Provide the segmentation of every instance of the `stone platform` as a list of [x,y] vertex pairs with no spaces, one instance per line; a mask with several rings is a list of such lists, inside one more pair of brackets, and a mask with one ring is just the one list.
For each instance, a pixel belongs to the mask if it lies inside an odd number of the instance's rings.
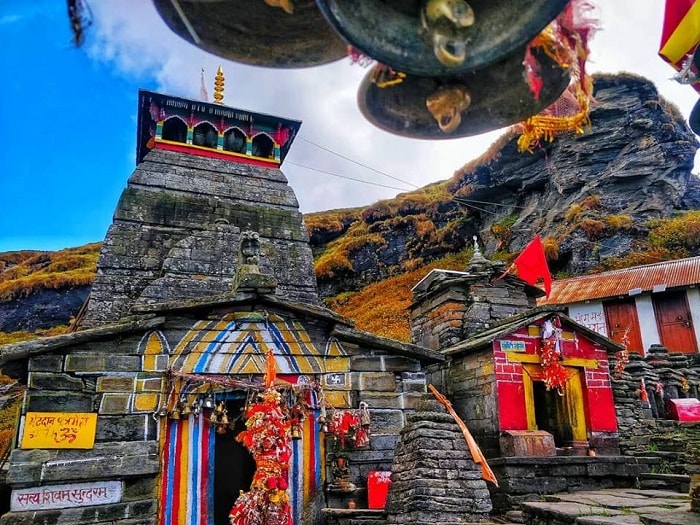
[[700,525],[700,514],[690,512],[690,500],[687,494],[669,491],[623,488],[543,495],[540,501],[522,502],[521,507],[525,524],[532,525]]

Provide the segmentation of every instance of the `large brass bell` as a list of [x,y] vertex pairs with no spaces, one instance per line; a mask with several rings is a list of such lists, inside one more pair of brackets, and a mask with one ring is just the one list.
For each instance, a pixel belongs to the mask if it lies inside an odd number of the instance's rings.
[[325,21],[313,0],[153,0],[158,13],[170,29],[185,40],[208,52],[230,60],[251,65],[285,68],[298,68],[319,65],[339,59],[347,55],[347,46]]
[[396,70],[415,75],[430,76],[446,76],[472,71],[502,59],[531,40],[564,9],[569,0],[317,0],[320,9],[337,32],[354,47],[369,57]]
[[476,135],[514,124],[540,112],[557,100],[567,87],[570,80],[569,73],[538,48],[533,49],[533,55],[540,67],[540,75],[543,84],[537,101],[525,80],[523,63],[524,49],[522,48],[502,61],[475,72],[449,77],[426,77],[407,75],[394,81],[381,82],[382,77],[376,73],[381,66],[376,66],[364,79],[359,88],[358,101],[361,112],[371,123],[388,132],[407,137],[423,139],[446,139]]

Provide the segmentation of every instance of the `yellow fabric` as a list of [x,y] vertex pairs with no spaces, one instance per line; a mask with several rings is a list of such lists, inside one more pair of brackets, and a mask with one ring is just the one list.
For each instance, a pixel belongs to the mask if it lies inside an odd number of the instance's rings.
[[659,52],[663,56],[667,58],[672,64],[676,64],[684,59],[685,55],[689,53],[698,43],[700,39],[700,2],[696,1],[690,8],[680,23],[673,32]]

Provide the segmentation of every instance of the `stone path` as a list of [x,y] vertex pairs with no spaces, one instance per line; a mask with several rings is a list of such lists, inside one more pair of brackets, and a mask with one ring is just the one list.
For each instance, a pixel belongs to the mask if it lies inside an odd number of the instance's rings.
[[605,489],[605,490],[564,493],[543,496],[541,501],[525,502],[521,504],[525,522],[552,525],[700,525],[700,514],[689,512],[690,506],[687,494],[660,490],[630,489]]

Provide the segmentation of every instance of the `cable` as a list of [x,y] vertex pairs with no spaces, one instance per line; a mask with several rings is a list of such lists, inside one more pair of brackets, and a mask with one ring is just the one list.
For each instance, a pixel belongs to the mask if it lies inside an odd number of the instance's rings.
[[398,191],[410,191],[405,188],[400,188],[379,183],[367,181],[327,171],[296,163],[292,161],[286,160],[286,163],[302,168],[344,179],[380,187],[397,190]]
[[346,156],[333,151],[309,140],[302,137],[297,137],[300,139],[322,150],[332,154],[357,165],[370,170],[376,173],[387,177],[401,183],[411,186],[415,189],[419,189],[419,186],[391,175],[359,162]]

